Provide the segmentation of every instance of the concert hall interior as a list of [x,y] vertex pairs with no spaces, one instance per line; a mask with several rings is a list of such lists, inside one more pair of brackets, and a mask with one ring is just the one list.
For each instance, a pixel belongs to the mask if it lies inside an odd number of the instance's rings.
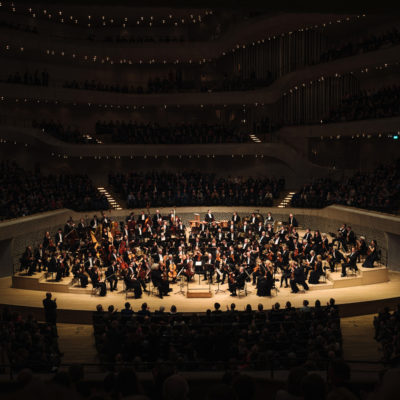
[[123,398],[176,400],[397,399],[400,387],[400,15],[378,4],[351,2],[267,2],[259,0],[182,0],[133,2],[126,0],[17,0],[0,1],[0,386],[7,399],[67,396],[72,399],[119,400]]

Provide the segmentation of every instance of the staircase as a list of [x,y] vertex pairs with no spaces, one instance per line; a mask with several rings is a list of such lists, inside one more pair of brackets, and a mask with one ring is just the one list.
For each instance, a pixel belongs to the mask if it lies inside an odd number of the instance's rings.
[[289,206],[293,196],[294,196],[295,192],[293,191],[289,191],[284,194],[284,195],[277,199],[277,201],[275,205],[279,208],[285,208]]
[[100,193],[106,197],[110,205],[113,210],[122,210],[122,208],[115,198],[115,196],[110,193],[106,188],[102,187],[99,187],[97,188]]

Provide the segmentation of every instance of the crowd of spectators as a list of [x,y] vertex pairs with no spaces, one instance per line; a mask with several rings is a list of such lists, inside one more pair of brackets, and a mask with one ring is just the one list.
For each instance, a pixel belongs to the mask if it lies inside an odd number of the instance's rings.
[[8,83],[17,84],[33,85],[40,86],[49,86],[49,76],[48,71],[44,70],[40,72],[36,70],[32,73],[26,70],[24,74],[20,74],[19,71],[9,75],[6,82]]
[[317,179],[313,183],[304,185],[293,197],[291,203],[292,207],[321,208],[333,204],[338,204],[384,212],[395,213],[399,211],[400,191],[400,159],[393,163],[388,165],[382,165],[370,172],[359,172],[349,178],[338,181],[328,178]]
[[339,107],[331,112],[328,118],[328,122],[336,122],[358,120],[382,118],[394,117],[400,115],[400,87],[395,85],[382,88],[376,91],[363,91],[359,94],[354,96],[349,96],[343,99]]
[[142,208],[149,204],[153,207],[162,206],[188,206],[219,205],[238,206],[242,205],[267,206],[272,206],[274,198],[278,197],[285,184],[284,179],[268,178],[255,178],[233,177],[224,178],[211,174],[199,172],[185,172],[177,173],[152,171],[147,173],[133,172],[128,174],[116,173],[109,174],[109,184],[113,186],[114,190],[127,198],[127,204],[129,208]]
[[205,314],[184,314],[177,312],[176,306],[172,306],[170,312],[166,312],[163,307],[153,313],[149,309],[147,303],[143,303],[140,309],[133,311],[129,303],[125,303],[125,308],[118,313],[112,305],[105,312],[100,304],[93,315],[93,323],[96,346],[101,362],[110,363],[134,362],[138,364],[138,368],[146,368],[157,362],[171,362],[181,370],[197,370],[224,369],[229,366],[244,369],[260,370],[270,367],[285,369],[296,366],[303,365],[310,369],[325,369],[327,362],[342,357],[342,342],[339,313],[332,298],[327,305],[323,307],[317,299],[314,307],[309,307],[308,300],[304,301],[303,307],[296,309],[288,302],[283,310],[278,302],[269,310],[264,310],[261,303],[255,311],[248,304],[244,311],[237,311],[234,303],[226,310],[221,310],[220,303],[215,303],[214,310],[207,310]]
[[15,218],[32,214],[42,212],[63,208],[70,208],[78,211],[110,209],[106,196],[100,194],[94,186],[88,176],[82,175],[53,174],[45,176],[38,171],[27,171],[20,167],[15,162],[5,161],[0,162],[0,220],[4,219]]
[[400,358],[400,303],[394,312],[390,312],[389,308],[386,308],[376,316],[374,317],[375,339],[381,346],[382,357],[384,362],[388,362]]
[[94,138],[89,135],[82,134],[80,130],[76,127],[66,126],[68,127],[63,126],[60,122],[48,121],[40,121],[32,120],[32,128],[39,129],[48,134],[62,141],[70,143],[81,144],[96,144],[99,142]]
[[226,73],[222,79],[217,81],[205,82],[201,84],[201,92],[234,91],[241,91],[254,90],[262,87],[266,87],[272,84],[274,80],[272,74],[268,71],[266,78],[262,79],[256,77],[255,73],[251,74],[250,78],[245,78],[238,76],[228,76]]
[[37,34],[39,33],[38,29],[34,26],[29,25],[27,24],[13,23],[8,21],[2,20],[0,20],[0,28],[4,28],[21,31],[31,33]]
[[194,143],[198,144],[217,143],[243,143],[251,140],[248,134],[238,132],[235,128],[218,124],[196,123],[190,123],[170,124],[166,126],[162,126],[155,122],[146,124],[142,123],[118,121],[97,121],[94,132],[98,135],[110,135],[113,142],[121,143],[144,144],[187,144]]
[[79,82],[75,80],[69,81],[65,81],[63,85],[64,88],[101,91],[132,94],[172,93],[177,92],[193,91],[195,87],[195,82],[190,80],[183,80],[183,79],[180,73],[175,74],[171,73],[166,77],[159,77],[149,78],[146,86],[144,87],[140,85],[136,86],[127,84],[110,84],[104,83],[98,80],[87,80],[83,82]]
[[400,44],[400,32],[397,28],[393,28],[393,29],[381,34],[369,36],[358,41],[354,41],[345,43],[340,46],[330,49],[325,52],[321,55],[320,62],[328,62],[340,58],[352,56],[357,54],[364,53],[395,45]]
[[[138,44],[143,43],[172,43],[183,42],[188,39],[183,35],[175,36],[177,35],[156,35],[158,34],[152,35],[134,35],[124,34],[122,35],[115,35],[113,36],[107,35],[103,40],[107,42],[120,43],[134,43]],[[93,36],[89,39],[93,40],[97,40]]]
[[50,324],[40,323],[36,320],[31,315],[24,318],[18,313],[11,312],[5,307],[0,316],[0,350],[1,364],[11,364],[13,371],[19,371],[24,368],[29,368],[33,371],[38,372],[49,372],[53,370],[60,364],[61,354],[59,350],[56,331]]

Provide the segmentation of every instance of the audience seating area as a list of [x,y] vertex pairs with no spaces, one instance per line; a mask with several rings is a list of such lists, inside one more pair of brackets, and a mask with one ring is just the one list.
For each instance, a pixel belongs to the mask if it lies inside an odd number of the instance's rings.
[[63,126],[61,123],[52,121],[45,121],[39,122],[33,119],[32,124],[32,128],[39,129],[48,134],[62,141],[70,143],[81,144],[98,144],[97,140],[86,134],[87,135],[82,134],[80,130],[76,127],[66,126],[68,127]]
[[328,118],[328,122],[338,122],[370,119],[395,117],[400,115],[400,87],[394,85],[389,87],[385,87],[376,91],[363,91],[358,95],[345,98],[337,109],[331,112]]
[[82,175],[50,174],[46,176],[37,170],[33,172],[25,170],[17,165],[15,162],[3,161],[0,164],[0,220],[19,217],[41,212],[58,209],[66,207],[79,211],[108,209],[109,205],[105,196],[100,194],[93,185],[88,176]]
[[335,60],[339,58],[348,57],[358,54],[378,50],[378,49],[396,45],[400,43],[400,32],[397,28],[393,28],[388,31],[381,34],[375,35],[367,36],[357,41],[348,42],[330,49],[325,52],[321,55],[321,62],[327,62]]
[[250,136],[239,132],[232,127],[217,124],[197,123],[192,124],[188,123],[177,124],[175,125],[162,126],[155,122],[146,124],[135,123],[135,122],[114,121],[104,122],[98,121],[95,128],[96,134],[111,135],[111,141],[116,142],[139,144],[171,144],[194,143],[198,144],[213,143],[229,143],[227,142],[240,143],[250,141]]
[[96,346],[101,361],[106,363],[135,362],[139,368],[147,369],[157,362],[170,362],[182,370],[223,370],[227,367],[256,370],[269,369],[272,365],[276,369],[287,369],[291,367],[302,365],[312,370],[325,369],[328,362],[341,357],[342,353],[340,321],[338,309],[332,298],[330,303],[323,307],[317,300],[314,307],[309,307],[306,300],[302,308],[296,309],[288,302],[283,310],[277,302],[271,310],[265,311],[260,303],[258,310],[252,310],[249,304],[244,311],[237,311],[234,304],[227,310],[221,310],[219,303],[215,303],[213,311],[209,310],[204,314],[180,314],[173,305],[170,312],[165,312],[163,307],[154,312],[149,311],[146,302],[135,312],[127,302],[124,309],[118,312],[111,306],[105,312],[100,304],[93,314],[93,323]]
[[61,358],[61,354],[58,347],[58,338],[56,328],[48,324],[38,322],[31,316],[24,318],[18,313],[11,313],[7,308],[3,308],[0,318],[0,332],[1,342],[0,346],[1,352],[1,363],[11,365],[14,372],[27,368],[35,372],[48,372],[53,371],[60,364]]
[[395,311],[391,312],[386,308],[376,316],[374,317],[375,339],[380,345],[380,350],[382,353],[382,361],[387,362],[398,360],[400,356],[400,303]]
[[292,207],[317,208],[321,208],[333,204],[339,204],[378,211],[393,213],[398,212],[399,208],[400,192],[400,159],[394,163],[383,167],[383,165],[370,172],[359,172],[349,178],[338,181],[328,178],[324,178],[318,179],[309,184],[304,185],[293,197],[291,203]]
[[109,183],[116,192],[127,198],[127,204],[129,208],[136,208],[145,207],[149,203],[154,207],[163,206],[226,205],[272,206],[274,198],[278,197],[285,184],[284,179],[268,178],[249,178],[239,177],[219,178],[214,174],[209,174],[198,172],[192,172],[172,173],[154,171],[150,173],[133,172],[128,174],[115,173],[109,174]]

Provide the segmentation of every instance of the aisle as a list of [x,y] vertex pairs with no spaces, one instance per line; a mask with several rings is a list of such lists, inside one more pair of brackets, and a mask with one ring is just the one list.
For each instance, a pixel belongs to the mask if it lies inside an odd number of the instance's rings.
[[92,325],[70,324],[61,323],[57,324],[59,339],[59,343],[60,351],[64,353],[62,361],[64,363],[94,363],[98,362],[96,350],[94,344],[93,328]]

